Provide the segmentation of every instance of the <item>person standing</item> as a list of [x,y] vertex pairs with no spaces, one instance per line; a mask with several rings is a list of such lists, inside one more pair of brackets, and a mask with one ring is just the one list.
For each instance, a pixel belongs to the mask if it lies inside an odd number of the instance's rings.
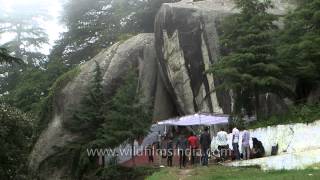
[[217,133],[216,141],[218,146],[218,149],[220,153],[220,157],[222,160],[223,162],[226,159],[227,151],[229,148],[228,141],[227,132],[224,131],[224,128],[220,128],[222,129]]
[[191,165],[194,165],[195,164],[195,160],[196,152],[198,145],[198,139],[194,134],[192,131],[191,134],[188,139],[189,147],[190,147],[191,159]]
[[242,137],[242,145],[243,159],[247,160],[250,159],[250,145],[249,143],[250,139],[250,135],[249,131],[245,130],[244,131]]
[[202,157],[201,156],[202,160],[202,164],[203,166],[207,166],[208,164],[208,152],[210,148],[211,140],[211,139],[210,135],[208,131],[208,127],[205,127],[203,132],[200,137],[200,141]]
[[146,149],[148,157],[148,161],[149,163],[153,163],[154,161],[154,156],[153,158],[154,153],[154,149],[153,144],[149,144]]
[[179,155],[179,167],[182,168],[182,165],[185,169],[186,165],[186,152],[188,145],[188,141],[185,136],[181,134],[178,139],[177,142],[176,147],[178,151]]
[[235,126],[232,131],[232,144],[236,160],[240,160],[239,144],[239,131]]
[[168,167],[172,167],[173,155],[174,151],[173,153],[173,142],[171,137],[169,137],[169,139],[167,143],[167,153],[166,151],[167,155],[167,165]]

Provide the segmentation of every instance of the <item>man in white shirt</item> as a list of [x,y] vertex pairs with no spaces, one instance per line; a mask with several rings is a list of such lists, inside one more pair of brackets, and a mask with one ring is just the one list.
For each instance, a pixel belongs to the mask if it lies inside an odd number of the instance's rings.
[[224,128],[220,128],[222,129],[217,133],[216,142],[218,146],[218,149],[220,153],[220,159],[221,157],[224,162],[225,159],[227,154],[227,150],[229,149],[228,143],[228,139],[227,134],[224,130]]
[[235,126],[232,131],[232,143],[233,149],[235,156],[236,160],[240,160],[239,144],[239,131]]

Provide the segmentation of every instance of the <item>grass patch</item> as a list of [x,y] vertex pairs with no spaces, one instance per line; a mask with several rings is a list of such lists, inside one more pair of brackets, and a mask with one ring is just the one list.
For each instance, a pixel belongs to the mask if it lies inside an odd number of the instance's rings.
[[124,180],[129,180],[133,179],[137,180],[141,180],[145,179],[146,176],[150,176],[151,175],[158,170],[158,168],[148,167],[138,167],[132,168],[117,166],[111,166],[99,170],[95,173],[94,178],[93,177],[89,177],[86,179],[95,179],[95,178],[109,180],[119,179]]
[[120,42],[120,44],[121,44],[127,40],[135,36],[137,34],[126,33],[124,34],[122,34],[117,37],[118,42]]
[[304,104],[302,105],[290,107],[288,113],[281,115],[274,115],[267,119],[258,121],[255,121],[249,124],[249,128],[252,129],[264,127],[277,125],[282,124],[303,123],[310,123],[320,119],[320,104]]
[[146,178],[148,180],[160,180],[164,179],[177,180],[181,179],[188,180],[205,180],[209,179],[236,180],[277,180],[279,179],[298,180],[302,179],[307,180],[320,179],[320,170],[312,169],[312,168],[304,170],[282,171],[263,171],[257,168],[236,168],[220,166],[211,166],[209,167],[199,167],[192,169],[182,169],[182,170],[175,168],[165,168],[160,171],[153,174],[153,175]]

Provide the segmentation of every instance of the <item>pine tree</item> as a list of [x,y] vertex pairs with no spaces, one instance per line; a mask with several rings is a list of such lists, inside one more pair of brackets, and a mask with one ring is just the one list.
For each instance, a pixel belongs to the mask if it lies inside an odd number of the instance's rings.
[[60,54],[69,65],[76,65],[90,59],[94,56],[103,48],[109,47],[118,41],[118,37],[123,34],[135,31],[135,19],[133,18],[134,12],[138,5],[142,3],[142,1],[136,0],[119,0],[115,1],[111,0],[69,0],[66,4],[63,16],[63,21],[68,29],[68,32],[64,33],[62,38],[59,42]]
[[37,18],[43,19],[48,18],[44,11],[40,8],[38,4],[32,4],[28,5],[25,4],[21,6],[17,4],[13,4],[14,11],[7,11],[3,12],[3,15],[0,15],[0,34],[6,34],[10,33],[14,36],[12,40],[6,42],[1,46],[7,49],[9,53],[13,53],[15,57],[22,59],[25,57],[29,64],[33,64],[38,65],[42,63],[46,60],[46,56],[38,50],[44,45],[48,43],[48,36],[45,31],[37,21],[33,19]]
[[88,93],[83,98],[80,104],[80,108],[74,111],[72,119],[66,123],[67,128],[75,132],[86,132],[86,138],[93,139],[95,138],[96,131],[101,125],[104,121],[104,117],[105,99],[104,95],[102,91],[102,75],[100,67],[96,61],[95,75],[90,87],[88,89]]
[[[48,43],[48,36],[44,30],[36,19],[43,19],[47,18],[47,17],[43,10],[39,8],[39,4],[31,3],[13,3],[13,11],[7,10],[2,11],[0,15],[0,36],[9,34],[13,38],[1,45],[0,54],[3,55],[9,54],[21,60],[17,62],[27,61],[27,64],[24,64],[24,66],[18,65],[16,63],[8,64],[0,66],[0,74],[5,75],[0,77],[0,94],[9,94],[18,89],[17,84],[24,81],[23,77],[26,71],[32,71],[36,66],[40,66],[44,68],[43,64],[47,59],[46,55],[41,52],[41,48]],[[4,58],[8,58],[5,55]]]
[[110,101],[106,103],[102,93],[101,78],[101,73],[98,64],[97,65],[95,77],[90,88],[89,87],[90,92],[82,99],[80,109],[74,113],[74,118],[67,125],[68,129],[74,132],[85,132],[87,136],[73,144],[64,150],[70,155],[70,149],[72,153],[79,153],[76,160],[75,158],[74,176],[79,178],[87,171],[94,169],[96,160],[94,157],[88,157],[85,150],[88,148],[114,148],[123,143],[128,143],[133,144],[134,140],[144,136],[148,133],[151,123],[151,111],[149,107],[146,103],[140,101],[141,97],[138,86],[137,74],[131,70],[124,79],[123,85],[117,89],[115,94]]
[[149,105],[141,101],[141,96],[139,92],[137,76],[135,72],[130,72],[126,77],[123,85],[119,88],[109,104],[110,106],[108,111],[106,115],[106,120],[101,129],[99,129],[97,136],[97,143],[104,147],[108,147],[113,148],[121,144],[126,141],[133,145],[134,140],[145,136],[148,132],[152,122],[151,119],[151,110]]
[[242,108],[246,109],[249,114],[253,109],[252,105],[253,103],[257,118],[260,118],[259,110],[260,108],[259,95],[271,92],[280,95],[287,95],[290,91],[289,85],[282,79],[285,77],[276,59],[274,58],[276,53],[272,36],[277,29],[273,22],[277,19],[277,17],[268,13],[267,10],[273,6],[270,0],[266,0],[262,2],[258,0],[236,0],[236,6],[240,9],[240,13],[229,17],[223,23],[221,28],[222,34],[221,43],[223,56],[217,64],[212,67],[211,71],[215,76],[223,78],[223,82],[219,88],[222,88],[232,90],[235,100],[235,105],[234,109],[236,114],[240,113]]
[[10,63],[8,64],[15,63],[21,64],[23,63],[21,59],[17,58],[16,58],[12,56],[8,53],[7,49],[3,48],[0,48],[0,63]]
[[320,76],[319,72],[320,68],[320,55],[319,51],[320,47],[320,0],[300,0],[299,6],[285,17],[284,25],[285,25],[281,33],[278,50],[279,57],[283,62],[287,74],[294,78],[296,82],[296,86],[297,102],[305,102],[311,90],[319,85],[320,80]]
[[153,24],[155,16],[162,3],[180,1],[178,0],[99,0],[68,0],[64,8],[63,21],[68,29],[68,32],[63,33],[62,38],[58,41],[58,45],[55,53],[59,56],[61,56],[66,63],[72,66],[88,60],[97,54],[102,48],[106,48],[119,41],[138,33],[145,32],[153,32]]

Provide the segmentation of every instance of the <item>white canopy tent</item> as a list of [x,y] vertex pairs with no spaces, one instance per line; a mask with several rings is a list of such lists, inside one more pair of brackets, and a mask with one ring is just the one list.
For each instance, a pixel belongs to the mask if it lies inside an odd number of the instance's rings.
[[188,126],[205,125],[209,126],[213,125],[222,124],[228,124],[229,115],[213,114],[205,114],[201,113],[201,114],[188,115],[186,116],[169,119],[164,121],[158,122],[159,125],[164,125],[183,126]]

